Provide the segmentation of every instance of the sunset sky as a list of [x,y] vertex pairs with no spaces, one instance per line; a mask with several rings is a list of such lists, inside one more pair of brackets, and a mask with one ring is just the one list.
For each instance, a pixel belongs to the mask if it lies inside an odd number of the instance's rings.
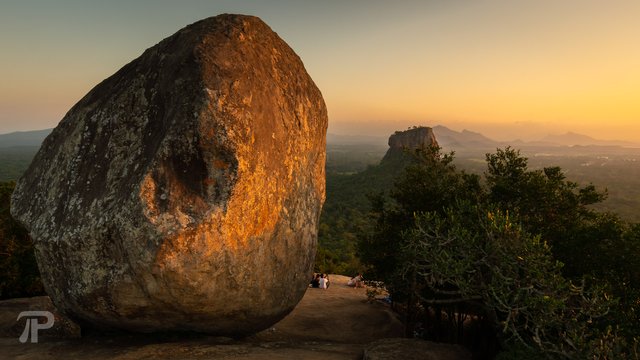
[[0,133],[54,127],[69,108],[96,84],[161,40],[196,20],[226,12],[260,16],[300,55],[308,71],[323,93],[329,110],[331,133],[383,134],[415,124],[431,126],[441,124],[456,130],[471,129],[499,140],[540,138],[546,134],[573,131],[603,139],[640,140],[640,1],[550,0],[524,0],[308,1],[122,0],[99,1],[77,0],[0,0]]

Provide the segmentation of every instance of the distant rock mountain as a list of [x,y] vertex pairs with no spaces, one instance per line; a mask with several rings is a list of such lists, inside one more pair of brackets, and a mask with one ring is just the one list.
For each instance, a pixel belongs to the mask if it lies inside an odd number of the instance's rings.
[[432,128],[440,146],[447,148],[483,148],[500,146],[498,145],[502,144],[479,133],[470,131],[466,129],[460,132],[452,130],[444,126],[439,125]]
[[388,161],[400,155],[403,155],[406,150],[411,150],[429,147],[432,146],[439,146],[432,128],[420,126],[422,127],[415,127],[411,129],[403,131],[397,131],[389,137],[388,144],[389,144],[389,148],[382,161],[383,162]]
[[418,149],[435,145],[438,145],[436,138],[431,128],[427,127],[416,127],[405,131],[397,131],[389,137],[388,143],[391,150]]
[[15,132],[4,134],[0,134],[0,148],[12,147],[19,146],[40,146],[45,138],[50,134],[53,129],[46,129],[42,130],[28,131]]

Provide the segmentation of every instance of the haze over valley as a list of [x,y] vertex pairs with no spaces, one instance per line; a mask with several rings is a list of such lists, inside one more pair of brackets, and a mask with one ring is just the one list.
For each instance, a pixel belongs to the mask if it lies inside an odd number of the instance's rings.
[[[596,206],[601,210],[617,212],[626,220],[640,223],[640,145],[633,142],[614,140],[603,140],[572,132],[554,135],[548,134],[536,140],[528,141],[517,140],[511,141],[498,141],[473,130],[456,131],[437,124],[432,128],[442,150],[455,152],[455,162],[461,169],[480,174],[486,171],[485,154],[493,152],[498,148],[512,147],[521,150],[522,154],[528,158],[531,169],[539,169],[550,166],[560,166],[569,179],[584,185],[592,182],[597,188],[608,191],[608,199]],[[328,173],[351,174],[361,171],[372,165],[378,164],[388,149],[388,135],[377,135],[337,134],[327,133],[327,159],[326,168]],[[50,133],[51,129],[0,134],[0,181],[17,180],[37,151],[44,137]]]
[[[551,166],[560,166],[569,180],[585,185],[591,183],[601,190],[607,190],[608,198],[596,207],[601,210],[619,213],[626,220],[640,223],[640,145],[633,142],[613,140],[602,140],[572,132],[556,135],[547,135],[532,141],[497,141],[472,130],[455,131],[443,126],[436,125],[432,128],[442,150],[455,152],[455,162],[460,168],[473,173],[481,174],[486,171],[485,154],[494,152],[498,148],[510,147],[521,150],[522,154],[528,158],[531,169],[540,169]],[[352,173],[364,170],[368,166],[377,164],[388,148],[387,142],[388,136],[376,136],[338,135],[329,133],[327,137],[327,172]]]

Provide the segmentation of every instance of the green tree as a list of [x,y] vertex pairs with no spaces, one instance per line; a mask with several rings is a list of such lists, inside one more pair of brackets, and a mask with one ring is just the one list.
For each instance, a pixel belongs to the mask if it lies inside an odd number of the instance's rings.
[[573,253],[573,261],[566,264],[568,274],[584,274],[588,276],[605,282],[608,286],[610,292],[619,300],[619,305],[612,312],[606,325],[617,326],[622,334],[628,337],[640,335],[640,224],[630,225],[624,222],[616,215],[608,213],[601,213],[592,221],[586,222],[565,241],[556,245],[561,253]]
[[596,212],[591,206],[606,199],[606,192],[598,192],[593,185],[581,187],[566,179],[560,168],[554,167],[531,171],[527,167],[527,160],[516,150],[508,148],[486,156],[488,168],[486,175],[490,201],[498,207],[518,215],[524,229],[533,234],[540,234],[543,240],[549,242],[555,258],[564,264],[563,274],[577,281],[585,276],[606,284],[610,292],[620,301],[603,324],[620,328],[620,333],[630,338],[640,333],[640,225],[627,225],[616,214]]
[[[581,188],[576,182],[568,181],[559,167],[548,167],[541,170],[528,170],[528,159],[522,156],[519,151],[508,147],[504,149],[499,149],[493,154],[486,154],[487,168],[486,176],[488,191],[489,202],[495,204],[502,209],[517,213],[525,229],[531,233],[540,234],[544,240],[549,241],[554,246],[564,240],[586,222],[595,219],[597,213],[588,206],[603,201],[606,197],[606,193],[598,192],[592,184]],[[569,262],[574,260],[571,253],[555,253],[562,262]]]
[[397,254],[399,253],[402,233],[413,226],[412,220],[415,213],[428,211],[443,212],[449,204],[464,200],[477,201],[483,197],[483,193],[478,176],[459,172],[452,162],[454,157],[453,153],[443,154],[440,148],[435,146],[415,150],[404,154],[405,159],[410,159],[402,174],[395,182],[388,198],[383,192],[371,196],[372,210],[370,214],[374,225],[371,231],[362,235],[359,240],[358,247],[361,260],[370,265],[368,273],[377,279],[393,284],[390,277],[395,276],[395,270],[398,266]]
[[[606,238],[614,248],[625,243],[630,252],[636,251],[635,232],[616,225],[615,218],[594,211],[588,206],[603,200],[605,196],[592,186],[581,187],[566,179],[560,168],[552,167],[541,170],[528,170],[527,159],[511,148],[487,155],[486,187],[482,187],[478,178],[459,172],[452,164],[453,154],[442,155],[437,148],[418,150],[415,161],[395,184],[390,196],[373,197],[372,215],[376,226],[359,241],[361,258],[376,278],[384,281],[394,300],[405,304],[407,334],[412,335],[415,315],[420,311],[428,322],[428,315],[434,313],[438,324],[444,312],[448,321],[462,313],[474,315],[491,325],[487,332],[496,334],[509,349],[522,349],[530,355],[540,354],[577,357],[604,358],[633,356],[633,351],[625,351],[638,341],[611,314],[617,311],[629,316],[637,308],[637,298],[613,299],[610,292],[615,277],[633,280],[634,262],[624,266],[610,266],[615,252],[608,247]],[[605,276],[592,270],[611,271],[608,284],[601,281]],[[616,305],[626,301],[636,304],[632,308]],[[458,332],[463,328],[463,321],[458,323]],[[561,262],[570,264],[564,270]]]
[[[597,345],[605,339],[597,330],[593,330],[591,324],[607,314],[613,304],[601,289],[576,286],[561,275],[561,264],[553,259],[549,246],[538,237],[530,235],[514,219],[498,210],[485,210],[478,206],[467,207],[463,210],[451,208],[444,216],[433,212],[422,213],[416,216],[414,229],[405,234],[402,249],[402,265],[399,270],[405,279],[416,278],[417,285],[412,289],[420,304],[428,306],[439,305],[474,304],[478,314],[488,321],[500,339],[504,349],[515,343],[536,354],[544,354],[551,357],[582,358],[592,358],[597,352]],[[606,348],[615,348],[618,344],[612,343]],[[468,220],[471,213],[474,221]]]

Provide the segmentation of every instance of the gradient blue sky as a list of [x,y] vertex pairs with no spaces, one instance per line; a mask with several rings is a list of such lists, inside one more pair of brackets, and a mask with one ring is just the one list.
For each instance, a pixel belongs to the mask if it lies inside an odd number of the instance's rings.
[[458,130],[465,128],[483,132],[497,139],[530,138],[571,130],[602,138],[614,138],[640,141],[640,0],[601,1],[589,0],[538,0],[322,1],[165,1],[0,0],[0,133],[54,127],[70,107],[96,84],[161,40],[188,24],[203,18],[226,12],[257,15],[270,25],[302,58],[307,69],[322,91],[329,109],[330,131],[338,133],[383,133],[412,124],[434,125],[443,124]]

